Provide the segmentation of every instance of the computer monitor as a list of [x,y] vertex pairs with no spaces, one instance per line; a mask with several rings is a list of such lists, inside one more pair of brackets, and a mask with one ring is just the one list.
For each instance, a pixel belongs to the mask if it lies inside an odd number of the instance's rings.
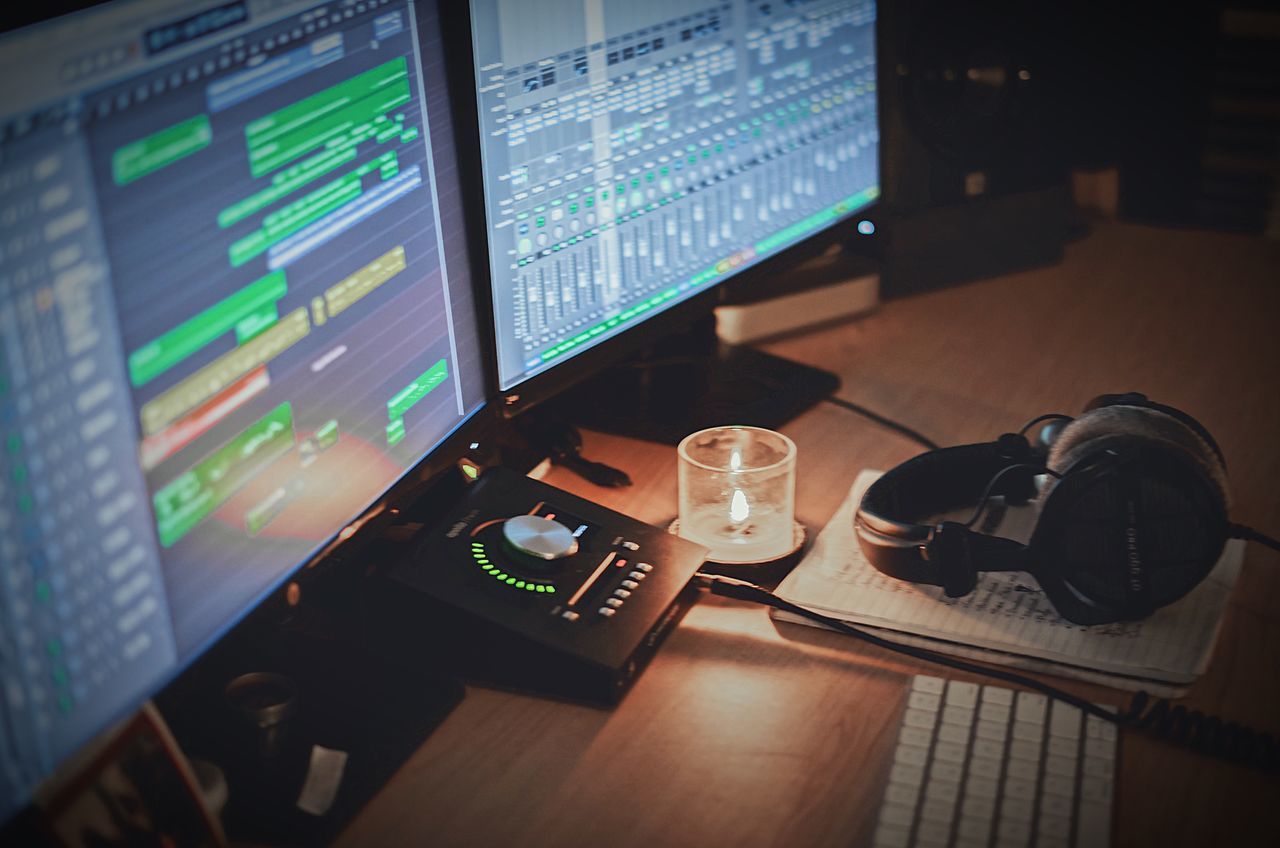
[[773,260],[805,241],[846,231],[879,194],[874,0],[658,0],[642,3],[619,0],[525,2],[521,0],[471,0],[473,59],[480,129],[499,387],[516,408],[559,387],[567,373],[584,374],[641,336],[639,328],[727,279],[782,267]]
[[0,40],[0,598],[0,823],[27,801],[36,785],[88,740],[139,705],[360,515],[484,406],[485,376],[467,252],[436,4],[403,0],[140,0],[105,5],[6,34]]

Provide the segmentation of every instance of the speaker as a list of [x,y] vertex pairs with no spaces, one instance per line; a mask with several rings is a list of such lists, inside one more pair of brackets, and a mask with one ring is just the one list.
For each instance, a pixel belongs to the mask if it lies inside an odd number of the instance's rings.
[[942,0],[891,0],[880,5],[878,15],[878,71],[881,119],[884,291],[886,297],[1059,261],[1072,207],[1068,176],[1069,129],[1065,105],[1071,94],[1072,19],[1064,7],[993,0],[956,4]]

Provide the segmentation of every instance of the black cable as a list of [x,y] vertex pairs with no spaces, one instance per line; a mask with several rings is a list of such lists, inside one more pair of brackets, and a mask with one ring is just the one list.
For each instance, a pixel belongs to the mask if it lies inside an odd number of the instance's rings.
[[1234,524],[1229,524],[1229,535],[1233,538],[1237,538],[1257,542],[1280,552],[1280,542],[1276,539],[1244,525]]
[[881,648],[958,670],[987,676],[1028,687],[1117,725],[1124,724],[1123,714],[1106,709],[1053,686],[1014,672],[990,668],[928,649],[897,643],[873,634],[839,619],[821,614],[785,600],[769,591],[748,582],[722,576],[700,572],[694,576],[709,582],[704,585],[714,594],[765,605],[809,619]]
[[836,396],[832,395],[822,398],[827,402],[846,409],[862,416],[872,421],[909,438],[929,450],[939,450],[939,445],[917,431],[899,422],[893,420],[860,405]]
[[880,637],[839,619],[821,614],[785,600],[759,586],[732,578],[700,572],[695,575],[713,594],[764,605],[800,616],[890,651],[939,665],[1023,686],[1123,728],[1142,729],[1163,740],[1204,753],[1271,772],[1280,772],[1280,744],[1272,735],[1171,703],[1166,699],[1153,699],[1145,690],[1136,693],[1125,710],[1112,711],[1051,685],[1015,672],[981,665],[925,648],[902,644]]

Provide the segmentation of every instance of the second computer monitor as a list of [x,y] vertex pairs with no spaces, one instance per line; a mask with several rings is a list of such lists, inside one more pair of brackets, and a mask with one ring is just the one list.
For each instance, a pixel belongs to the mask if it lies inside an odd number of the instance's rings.
[[620,0],[557,0],[533,4],[514,0],[472,0],[471,14],[500,389],[510,389],[856,214],[879,196],[874,2],[867,0],[689,2],[674,0],[637,4]]

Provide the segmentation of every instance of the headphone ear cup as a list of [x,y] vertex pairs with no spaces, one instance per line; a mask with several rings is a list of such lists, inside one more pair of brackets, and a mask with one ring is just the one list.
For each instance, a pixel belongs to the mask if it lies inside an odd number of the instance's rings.
[[1227,494],[1225,470],[1215,451],[1181,422],[1157,410],[1128,406],[1106,406],[1088,412],[1066,426],[1052,447],[1047,465],[1063,477],[1046,481],[1038,500],[1040,514],[1030,547],[1044,579],[1067,587],[1065,602],[1055,597],[1055,605],[1070,619],[1087,623],[1139,618],[1187,594],[1214,567],[1226,539]]

